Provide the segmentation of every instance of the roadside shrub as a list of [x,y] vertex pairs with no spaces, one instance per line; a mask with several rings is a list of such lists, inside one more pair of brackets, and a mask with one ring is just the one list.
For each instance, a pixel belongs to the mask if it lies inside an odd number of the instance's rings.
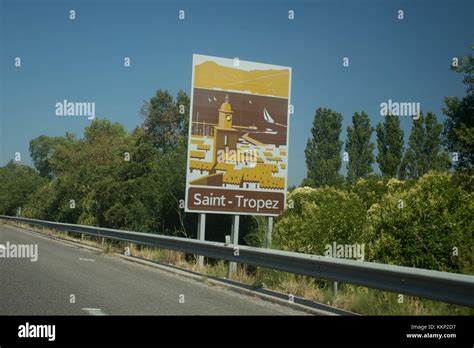
[[362,201],[367,210],[374,204],[379,203],[387,192],[393,192],[399,190],[407,190],[414,185],[414,181],[401,181],[395,178],[382,178],[373,174],[365,178],[360,179],[351,187],[348,188],[356,194]]
[[463,271],[468,272],[472,267],[472,239],[474,208],[471,194],[453,185],[451,175],[446,173],[431,173],[425,175],[416,182],[412,188],[407,191],[399,190],[389,191],[380,202],[371,207],[368,214],[372,228],[368,241],[367,253],[371,261],[445,271],[458,272]]
[[304,187],[295,189],[287,198],[292,201],[295,207],[286,209],[274,225],[274,241],[277,247],[281,249],[313,254],[324,254],[325,246],[334,242],[341,244],[349,244],[362,243],[364,234],[367,226],[366,209],[356,194],[329,187],[317,188]]

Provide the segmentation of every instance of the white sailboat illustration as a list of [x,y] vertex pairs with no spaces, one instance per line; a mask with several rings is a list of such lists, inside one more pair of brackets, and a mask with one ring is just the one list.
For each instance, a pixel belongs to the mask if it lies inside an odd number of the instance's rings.
[[[266,121],[270,123],[274,124],[278,126],[285,127],[285,128],[288,126],[275,122],[273,118],[271,117],[266,108],[264,108],[264,117],[265,121]],[[277,133],[276,131],[275,134]]]
[[275,123],[275,122],[268,112],[266,108],[264,108],[264,117],[265,121],[269,122],[270,123]]
[[[274,124],[275,122],[268,112],[266,108],[264,108],[264,118],[266,122]],[[274,131],[270,128],[266,128],[265,132],[263,133],[270,134],[276,134],[279,132],[275,131]]]

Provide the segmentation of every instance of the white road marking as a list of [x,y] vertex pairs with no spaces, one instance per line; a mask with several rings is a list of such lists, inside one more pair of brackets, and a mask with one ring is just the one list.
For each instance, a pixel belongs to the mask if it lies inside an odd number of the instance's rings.
[[96,308],[83,308],[81,309],[85,311],[89,314],[95,316],[105,316],[108,315],[101,310],[102,309]]
[[83,258],[79,258],[79,260],[84,261],[94,261],[92,262],[96,261],[93,259]]

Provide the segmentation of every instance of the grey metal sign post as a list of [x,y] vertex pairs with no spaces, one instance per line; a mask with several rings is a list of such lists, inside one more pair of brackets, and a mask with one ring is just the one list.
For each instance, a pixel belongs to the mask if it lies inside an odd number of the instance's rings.
[[266,248],[270,248],[272,243],[272,239],[273,221],[273,217],[271,216],[270,215],[267,219],[267,223],[265,237],[264,247]]
[[[239,229],[240,217],[239,215],[235,215],[232,220],[231,241],[230,241],[232,245],[238,245],[239,243]],[[229,262],[229,267],[228,278],[231,278],[232,276],[236,271],[236,269],[237,263],[233,262]]]
[[[201,241],[204,241],[205,239],[205,228],[206,214],[202,213],[201,212],[198,216],[198,224],[197,239]],[[199,266],[203,266],[204,262],[204,256],[200,255],[198,257],[198,264]]]

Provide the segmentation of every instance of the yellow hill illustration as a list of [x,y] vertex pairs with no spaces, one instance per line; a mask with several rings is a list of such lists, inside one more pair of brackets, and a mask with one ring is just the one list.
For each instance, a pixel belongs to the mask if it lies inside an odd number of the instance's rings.
[[211,61],[207,61],[195,66],[194,81],[194,87],[199,88],[205,88],[210,89],[217,88],[225,90],[233,90],[264,95],[270,95],[279,97],[288,98],[289,74],[289,69],[277,70],[272,69],[268,70],[253,70],[247,71],[229,67],[225,67]]

